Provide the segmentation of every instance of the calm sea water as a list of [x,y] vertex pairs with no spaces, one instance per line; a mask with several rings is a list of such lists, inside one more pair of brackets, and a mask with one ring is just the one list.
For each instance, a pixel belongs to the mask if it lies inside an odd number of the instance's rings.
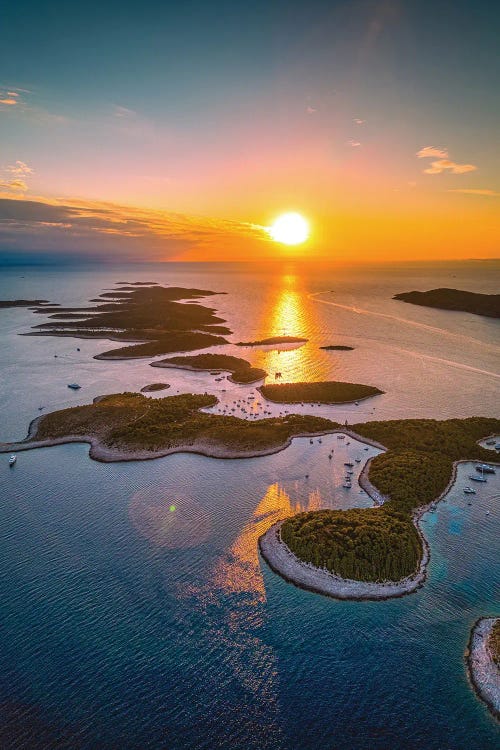
[[[90,461],[86,445],[70,445],[19,454],[17,466],[9,471],[6,456],[0,456],[0,595],[2,603],[0,669],[0,746],[10,748],[246,748],[282,750],[422,748],[459,750],[497,747],[498,726],[469,688],[463,657],[471,625],[479,616],[498,613],[500,475],[491,477],[469,504],[462,491],[470,467],[462,466],[455,490],[423,521],[432,551],[429,580],[417,594],[379,603],[338,602],[296,589],[271,572],[257,554],[257,538],[275,519],[306,508],[367,506],[368,498],[355,487],[349,492],[340,488],[345,457],[374,455],[355,442],[342,447],[333,437],[312,445],[304,438],[276,456],[247,460],[223,461],[181,454],[153,461],[105,465]],[[293,266],[268,269],[234,265],[176,265],[64,269],[12,269],[0,271],[0,298],[40,297],[72,305],[83,303],[118,280],[151,280],[228,292],[210,301],[235,331],[232,341],[285,333],[309,337],[307,346],[283,352],[224,348],[291,380],[335,378],[376,385],[387,393],[356,407],[315,407],[313,412],[351,421],[394,417],[498,415],[498,322],[470,315],[427,310],[391,300],[395,292],[446,286],[488,292],[497,291],[498,265],[469,264],[306,270]],[[21,438],[41,405],[48,410],[90,401],[93,396],[164,380],[175,390],[211,391],[227,401],[253,390],[216,382],[209,375],[149,368],[149,360],[119,363],[94,361],[91,355],[110,348],[110,343],[17,336],[44,318],[20,309],[1,311],[0,439]],[[341,343],[356,347],[352,352],[322,352],[318,346]],[[83,388],[74,395],[65,385],[76,380]],[[326,458],[332,445],[336,451],[333,463]]]

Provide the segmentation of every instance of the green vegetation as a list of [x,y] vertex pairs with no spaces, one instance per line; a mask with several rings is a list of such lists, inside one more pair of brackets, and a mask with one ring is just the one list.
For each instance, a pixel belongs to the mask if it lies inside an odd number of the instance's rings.
[[319,348],[323,350],[330,351],[334,350],[337,351],[351,351],[355,348],[349,346],[339,345],[329,345],[320,347]]
[[486,294],[476,293],[448,288],[440,288],[423,292],[417,291],[400,293],[394,296],[394,299],[418,305],[447,310],[468,312],[489,317],[500,318],[500,294]]
[[489,636],[488,643],[488,647],[491,654],[493,660],[498,667],[500,667],[500,617],[495,622]]
[[[329,511],[335,522],[328,516],[320,533],[313,523],[316,516],[321,518],[322,510],[304,514],[309,525],[304,520],[294,527],[295,517],[284,522],[281,532],[283,539],[301,559],[323,565],[341,576],[370,581],[381,580],[396,580],[414,573],[418,566],[422,552],[420,540],[412,521],[413,511],[436,499],[446,488],[452,476],[454,461],[467,459],[487,462],[492,454],[475,442],[486,435],[496,433],[500,427],[500,420],[476,417],[443,421],[429,420],[403,420],[358,424],[351,427],[357,434],[379,442],[388,448],[387,452],[376,456],[370,464],[369,479],[377,489],[390,499],[379,509],[373,509],[374,516],[367,515],[367,510]],[[365,529],[371,517],[378,520],[370,542]],[[401,544],[395,542],[394,535],[400,537]],[[353,518],[359,518],[359,524],[353,524]],[[367,545],[373,550],[367,554]],[[342,534],[343,528],[346,536],[344,541]]]
[[209,444],[237,452],[258,451],[281,446],[293,435],[320,432],[335,428],[336,424],[326,419],[305,415],[291,415],[286,418],[274,418],[252,422],[233,417],[199,412],[201,408],[213,406],[217,403],[216,396],[185,394],[157,399],[151,399],[136,393],[124,393],[104,397],[89,405],[65,409],[41,417],[34,440],[52,439],[75,435],[87,435],[97,437],[100,444],[124,452],[140,450],[157,451],[183,446]]
[[323,567],[344,578],[368,581],[399,580],[413,573],[420,559],[421,550],[419,537],[416,528],[407,518],[385,513],[383,509],[372,508],[341,511],[329,510],[301,513],[286,520],[281,529],[281,538],[299,558],[318,567]]
[[129,343],[124,346],[96,355],[96,359],[107,359],[149,357],[179,351],[189,351],[227,343],[223,336],[232,332],[220,323],[226,322],[215,315],[214,310],[197,303],[198,299],[216,293],[205,290],[174,287],[150,286],[136,283],[124,288],[101,294],[100,298],[91,301],[101,303],[94,307],[68,308],[53,307],[38,308],[37,312],[51,314],[50,322],[39,324],[28,335],[65,336],[116,340]]
[[153,383],[145,386],[140,389],[141,393],[154,392],[164,390],[170,388],[170,384],[164,383]]
[[265,378],[267,374],[265,370],[252,367],[250,363],[244,359],[229,355],[208,353],[190,356],[178,356],[152,363],[153,367],[173,366],[187,367],[191,369],[210,371],[227,371],[231,373],[231,378],[233,382],[241,384],[254,382]]
[[312,402],[330,404],[350,402],[383,393],[376,387],[360,384],[347,383],[334,381],[326,381],[324,382],[308,382],[273,384],[267,384],[258,388],[263,396],[269,400],[278,403],[289,403]]
[[241,342],[237,343],[237,346],[244,346],[248,347],[255,346],[264,346],[286,344],[305,343],[309,340],[306,338],[290,336],[275,336],[259,340],[247,342]]

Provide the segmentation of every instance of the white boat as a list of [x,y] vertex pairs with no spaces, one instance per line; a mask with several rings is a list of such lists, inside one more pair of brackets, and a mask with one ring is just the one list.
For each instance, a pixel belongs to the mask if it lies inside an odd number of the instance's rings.
[[9,466],[14,466],[15,462],[16,464],[17,459],[16,455],[12,454],[9,458],[8,462],[9,464]]
[[469,475],[469,479],[470,479],[473,481],[485,483],[487,482],[487,480],[484,476],[477,474],[479,475]]
[[350,489],[352,486],[350,481],[344,481],[343,485],[342,486],[347,489],[348,488]]
[[72,384],[68,384],[68,388],[69,388],[73,390],[77,390],[81,388],[82,387],[78,384],[76,383],[70,383]]
[[496,474],[496,471],[494,467],[488,464],[481,464],[475,467],[477,471],[492,474]]
[[476,494],[476,491],[472,488],[468,486],[464,488],[464,493],[467,494]]

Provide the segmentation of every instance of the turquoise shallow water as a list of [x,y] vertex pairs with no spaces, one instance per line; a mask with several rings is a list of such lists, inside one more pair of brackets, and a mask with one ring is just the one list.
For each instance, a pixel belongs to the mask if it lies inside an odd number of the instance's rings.
[[[225,462],[191,455],[177,455],[153,461],[103,465],[89,460],[86,445],[72,445],[21,453],[14,469],[7,469],[7,456],[0,456],[0,595],[2,604],[0,670],[0,741],[7,748],[272,748],[277,750],[422,748],[459,750],[497,747],[498,726],[468,685],[463,655],[473,622],[481,615],[498,613],[500,474],[490,478],[468,505],[461,491],[470,467],[461,466],[456,488],[422,523],[432,548],[428,582],[414,595],[387,602],[338,602],[296,589],[271,572],[257,554],[256,537],[278,517],[306,508],[367,505],[366,494],[339,489],[346,454],[372,456],[355,443],[341,448],[333,437],[311,446],[308,440],[295,440],[290,448],[272,457]],[[2,438],[22,432],[35,410],[29,400],[74,398],[64,391],[69,369],[76,367],[73,342],[15,337],[32,322],[25,311],[4,311],[10,322],[4,341],[20,356],[2,360],[6,369],[18,362],[19,378],[2,381]],[[147,363],[109,372],[109,364],[89,360],[91,341],[80,366],[90,379],[80,402],[116,377],[143,385],[158,378],[144,379]],[[54,345],[67,357],[55,373],[50,368]],[[11,395],[31,384],[24,404]],[[486,336],[480,322],[473,323],[478,341]],[[412,393],[425,410],[425,389]],[[36,353],[36,366],[30,370],[27,348]],[[371,381],[377,383],[383,370],[374,365]],[[331,443],[336,451],[333,465],[326,459]],[[490,370],[485,362],[476,361],[477,369]],[[475,374],[485,389],[488,377]]]

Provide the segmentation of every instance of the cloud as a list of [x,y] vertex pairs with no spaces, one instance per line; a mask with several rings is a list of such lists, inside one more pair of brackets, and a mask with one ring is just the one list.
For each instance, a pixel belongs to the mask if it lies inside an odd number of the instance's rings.
[[461,164],[445,159],[441,159],[431,163],[431,166],[422,171],[426,174],[440,174],[448,171],[452,174],[463,174],[477,170],[477,166],[470,164]]
[[353,139],[351,139],[347,141],[347,145],[351,146],[352,147],[358,147],[362,145],[361,142],[357,141]]
[[500,197],[500,193],[490,189],[451,189],[447,192],[475,195],[494,197]]
[[356,124],[359,125],[364,124],[365,120],[359,119],[360,118],[356,118],[352,121]]
[[25,181],[20,179],[15,179],[17,180],[5,181],[0,180],[0,190],[6,190],[9,192],[25,192],[29,189]]
[[30,167],[24,162],[17,160],[14,165],[10,165],[6,167],[4,171],[9,173],[17,175],[29,175],[34,173],[34,170]]
[[10,194],[0,194],[0,252],[17,250],[22,251],[58,252],[64,257],[82,253],[107,260],[115,258],[137,260],[157,260],[182,259],[215,260],[228,256],[245,259],[272,254],[272,245],[264,227],[240,222],[199,217],[161,211],[124,207],[117,204],[75,200],[63,202],[38,198],[29,200],[12,195],[13,183],[23,183],[18,180],[0,184],[0,188],[8,190]]
[[133,110],[119,105],[115,105],[113,113],[115,117],[122,118],[134,117],[137,113]]
[[419,150],[415,155],[419,158],[430,158],[447,159],[449,155],[447,149],[443,148],[430,146],[426,146]]
[[312,114],[317,112],[317,109],[310,106],[308,106],[306,107],[306,111],[308,114]]

